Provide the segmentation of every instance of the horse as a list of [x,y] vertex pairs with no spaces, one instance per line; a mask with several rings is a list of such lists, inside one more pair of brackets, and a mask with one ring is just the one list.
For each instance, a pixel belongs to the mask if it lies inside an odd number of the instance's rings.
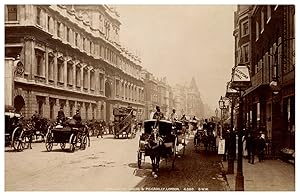
[[147,145],[146,145],[148,153],[150,157],[152,166],[152,175],[156,178],[158,177],[157,172],[158,172],[160,160],[161,154],[163,150],[163,140],[159,133],[157,126],[156,128],[152,128],[152,129],[151,133],[147,140]]

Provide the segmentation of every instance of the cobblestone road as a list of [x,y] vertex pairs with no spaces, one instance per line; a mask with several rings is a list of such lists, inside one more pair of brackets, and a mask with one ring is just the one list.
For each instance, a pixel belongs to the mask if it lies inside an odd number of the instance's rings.
[[5,191],[108,191],[112,190],[117,191],[142,190],[169,190],[201,190],[208,191],[227,190],[226,184],[222,177],[221,172],[222,171],[220,157],[214,154],[195,153],[192,144],[192,138],[188,144],[184,157],[176,159],[174,171],[169,163],[161,162],[159,177],[155,180],[151,174],[150,157],[146,157],[145,163],[142,164],[142,168],[138,170],[137,163],[137,155],[138,137],[132,140],[122,139],[115,139],[111,136],[106,136],[102,139],[92,138],[90,147],[83,151],[79,150],[71,153],[61,151],[59,146],[54,146],[52,152],[46,152],[45,143],[33,143],[33,149],[20,152],[12,152],[6,148],[5,157]]

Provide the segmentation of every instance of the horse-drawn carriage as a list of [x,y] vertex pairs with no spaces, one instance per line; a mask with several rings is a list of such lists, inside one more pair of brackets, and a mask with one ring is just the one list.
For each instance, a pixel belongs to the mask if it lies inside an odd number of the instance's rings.
[[31,138],[29,132],[25,127],[22,122],[22,115],[14,112],[14,108],[11,106],[5,106],[5,146],[12,146],[10,147],[17,151],[22,151],[26,148],[31,148]]
[[136,111],[133,110],[135,109],[122,107],[120,108],[114,108],[113,112],[114,118],[114,134],[115,138],[134,138],[136,133],[136,131],[135,127],[137,126],[137,122],[135,121],[135,117]]
[[178,138],[174,132],[171,121],[163,120],[159,120],[153,119],[144,121],[144,133],[140,137],[139,141],[139,145],[137,155],[137,159],[138,167],[141,168],[142,161],[146,162],[145,161],[145,156],[150,156],[152,164],[152,174],[157,178],[157,173],[159,166],[160,158],[165,158],[165,160],[171,159],[173,169],[176,157]]
[[206,151],[215,151],[216,149],[216,135],[215,130],[216,124],[213,122],[209,122],[206,124],[204,124],[202,129],[198,129],[194,137],[194,142],[195,150],[198,151],[200,150],[201,144],[202,142]]
[[58,145],[59,143],[62,150],[66,150],[68,144],[70,152],[74,152],[76,148],[80,149],[85,150],[89,139],[89,135],[86,124],[79,124],[75,123],[73,119],[62,124],[58,124],[49,128],[48,131],[46,135],[45,142],[46,149],[49,153],[52,149],[54,144]]

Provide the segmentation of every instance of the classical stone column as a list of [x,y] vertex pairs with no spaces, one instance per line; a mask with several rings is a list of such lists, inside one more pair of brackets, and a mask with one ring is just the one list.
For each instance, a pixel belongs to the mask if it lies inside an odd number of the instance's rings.
[[53,75],[54,85],[57,86],[58,76],[57,72],[58,74],[58,54],[56,50],[54,53],[53,71]]
[[77,65],[76,67],[77,63],[76,60],[72,66],[73,66],[73,76],[72,80],[73,88],[74,92],[76,90],[77,80],[76,69]]
[[80,70],[81,74],[80,72],[80,78],[81,86],[80,84],[81,88],[81,91],[83,91],[84,81],[83,83],[84,79],[84,77],[83,79],[84,75],[84,73],[83,75],[84,71],[83,67],[85,66],[81,66]]
[[49,75],[48,70],[49,64],[49,60],[48,56],[49,52],[48,45],[46,45],[45,50],[45,68],[44,72],[46,83],[47,85],[48,83]]
[[46,96],[45,99],[44,112],[43,116],[46,118],[50,118],[50,107],[49,96]]
[[25,58],[24,59],[25,73],[24,73],[28,78],[30,80],[34,79],[34,73],[35,75],[33,68],[34,70],[35,60],[34,41],[35,40],[34,37],[30,36],[26,36],[25,38],[24,36],[24,54]]
[[90,93],[91,83],[91,70],[88,66],[87,73],[88,74],[87,81],[88,79],[87,83],[88,93]]

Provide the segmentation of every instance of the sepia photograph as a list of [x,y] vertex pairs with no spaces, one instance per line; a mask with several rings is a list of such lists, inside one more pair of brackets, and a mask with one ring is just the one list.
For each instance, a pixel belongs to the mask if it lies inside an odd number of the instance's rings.
[[5,192],[59,191],[70,192],[78,191],[91,192],[163,192],[206,192],[219,191],[228,192],[279,191],[296,192],[295,153],[295,7],[294,3],[278,4],[245,4],[241,3],[229,4],[185,4],[144,4],[87,2],[64,4],[52,4],[30,3],[16,4],[6,1],[3,6],[3,52],[4,56],[3,109],[5,120],[1,123],[5,134],[3,138],[4,177],[3,186]]

